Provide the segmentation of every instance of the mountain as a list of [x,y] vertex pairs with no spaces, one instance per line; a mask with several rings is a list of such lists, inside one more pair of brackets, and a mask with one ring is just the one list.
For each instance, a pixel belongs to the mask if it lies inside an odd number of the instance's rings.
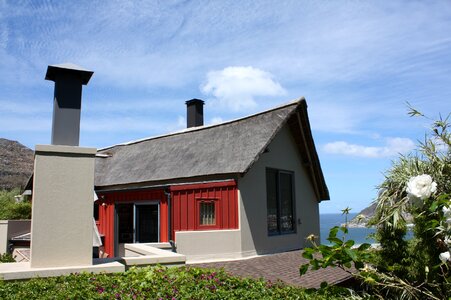
[[[378,203],[373,203],[368,207],[364,209],[359,213],[350,221],[349,222],[348,226],[352,228],[353,227],[367,227],[367,224],[369,221],[374,215],[376,210],[377,204]],[[403,217],[407,223],[408,224],[412,224],[413,220],[413,218],[411,214],[407,213],[403,213]],[[360,215],[364,217],[359,217]]]
[[[373,203],[358,213],[357,216],[352,219],[349,223],[349,227],[366,227],[367,224],[370,219],[374,216],[377,204],[378,203]],[[361,215],[362,216],[364,217],[362,219]]]
[[16,141],[0,138],[0,190],[4,189],[23,188],[33,171],[34,159],[34,151]]

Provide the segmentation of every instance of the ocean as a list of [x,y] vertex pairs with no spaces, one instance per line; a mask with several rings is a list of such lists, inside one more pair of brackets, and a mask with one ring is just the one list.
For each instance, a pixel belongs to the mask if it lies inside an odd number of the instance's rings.
[[[321,244],[330,244],[330,242],[326,240],[329,234],[329,229],[335,226],[339,226],[345,223],[345,215],[340,214],[320,214],[320,226]],[[355,241],[355,244],[370,243],[375,243],[375,240],[368,237],[371,234],[375,232],[375,228],[349,228],[349,232],[346,239],[351,239]],[[347,215],[349,220],[353,219],[357,214],[355,213],[351,213]],[[339,234],[342,232],[340,230],[338,235],[337,233],[337,237],[341,238],[343,236]]]

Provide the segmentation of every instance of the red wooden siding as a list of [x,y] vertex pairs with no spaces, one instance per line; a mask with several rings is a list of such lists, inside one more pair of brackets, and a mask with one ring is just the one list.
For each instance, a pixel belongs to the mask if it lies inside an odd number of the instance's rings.
[[168,242],[168,206],[166,197],[163,190],[145,190],[141,191],[117,192],[104,194],[100,192],[97,193],[99,198],[99,232],[105,236],[104,241],[105,252],[109,254],[110,257],[114,256],[114,240],[115,234],[114,229],[115,207],[115,203],[133,202],[138,203],[142,201],[156,200],[160,201],[160,242]]
[[[172,216],[172,238],[175,239],[175,231],[184,231],[220,229],[238,229],[238,203],[237,186],[235,180],[230,181],[171,186]],[[199,214],[199,208],[202,201],[214,202],[215,206],[216,224],[206,226],[200,225]]]

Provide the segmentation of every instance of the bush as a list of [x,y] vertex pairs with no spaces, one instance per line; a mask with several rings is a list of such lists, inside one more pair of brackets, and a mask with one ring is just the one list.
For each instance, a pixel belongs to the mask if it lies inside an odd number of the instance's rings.
[[[379,242],[381,249],[373,256],[366,252],[365,248],[352,248],[354,241],[336,239],[336,230],[342,230],[346,235],[347,227],[331,228],[328,240],[333,244],[330,246],[316,245],[312,248],[305,249],[304,256],[311,261],[300,268],[301,275],[310,268],[315,269],[322,267],[337,266],[346,269],[352,265],[358,270],[352,275],[361,282],[361,288],[371,295],[384,299],[448,299],[451,295],[451,135],[447,116],[432,123],[430,134],[425,136],[425,141],[420,143],[416,152],[408,156],[401,156],[385,174],[385,179],[379,187],[379,194],[376,200],[376,214],[369,224],[377,226],[376,238]],[[413,218],[413,229],[414,237],[408,241],[404,240],[407,231],[406,218],[409,213]],[[426,116],[411,108],[410,116]],[[350,209],[344,209],[346,214]]]
[[17,203],[13,197],[21,193],[19,189],[13,189],[15,190],[8,191],[4,190],[0,190],[0,220],[28,219],[31,219],[31,202],[27,200],[22,201]]
[[[451,266],[450,260],[442,259],[442,255],[449,255],[451,243],[451,226],[449,217],[446,212],[450,212],[451,202],[451,134],[449,128],[448,118],[441,118],[432,124],[430,134],[426,135],[425,140],[419,144],[416,152],[408,156],[401,156],[386,173],[384,182],[379,186],[379,193],[375,218],[371,221],[378,227],[377,238],[381,244],[381,251],[379,251],[378,268],[388,275],[404,279],[412,287],[419,287],[412,291],[411,299],[423,292],[430,297],[448,297],[451,291],[449,282],[451,278],[449,270]],[[405,217],[409,212],[413,217],[413,239],[405,242],[406,226]],[[410,115],[426,117],[416,110],[411,108]],[[391,289],[385,286],[386,291]]]
[[3,253],[5,254],[0,254],[0,263],[6,263],[15,262],[15,260],[13,256],[9,253]]
[[113,274],[89,274],[85,273],[44,279],[34,279],[23,282],[0,282],[0,299],[146,299],[319,299],[343,299],[343,295],[331,289],[321,294],[314,291],[310,291],[285,285],[279,282],[273,283],[269,281],[249,279],[242,279],[228,275],[223,271],[186,267],[174,268],[158,267],[132,268],[126,272]]

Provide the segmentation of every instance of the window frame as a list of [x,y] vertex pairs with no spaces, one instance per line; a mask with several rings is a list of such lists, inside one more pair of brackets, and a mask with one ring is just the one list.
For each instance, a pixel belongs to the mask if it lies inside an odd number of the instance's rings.
[[[295,172],[293,171],[281,169],[267,167],[265,171],[266,200],[266,228],[268,236],[278,236],[288,234],[293,234],[297,233],[296,203],[295,186]],[[290,175],[291,181],[292,222],[293,225],[291,230],[281,230],[281,222],[282,214],[281,210],[282,204],[281,195],[280,182],[281,174],[285,174]],[[268,216],[269,216],[268,211],[268,172],[276,172],[276,205],[277,209],[276,214],[277,226],[277,230],[273,231],[269,231]]]
[[[220,229],[221,220],[220,219],[221,214],[219,210],[220,209],[219,200],[218,198],[196,198],[196,208],[195,215],[196,213],[195,220],[195,226],[197,230],[209,230]],[[213,203],[214,205],[215,220],[215,224],[211,224],[205,225],[201,224],[200,211],[201,213],[200,207],[202,203]]]

